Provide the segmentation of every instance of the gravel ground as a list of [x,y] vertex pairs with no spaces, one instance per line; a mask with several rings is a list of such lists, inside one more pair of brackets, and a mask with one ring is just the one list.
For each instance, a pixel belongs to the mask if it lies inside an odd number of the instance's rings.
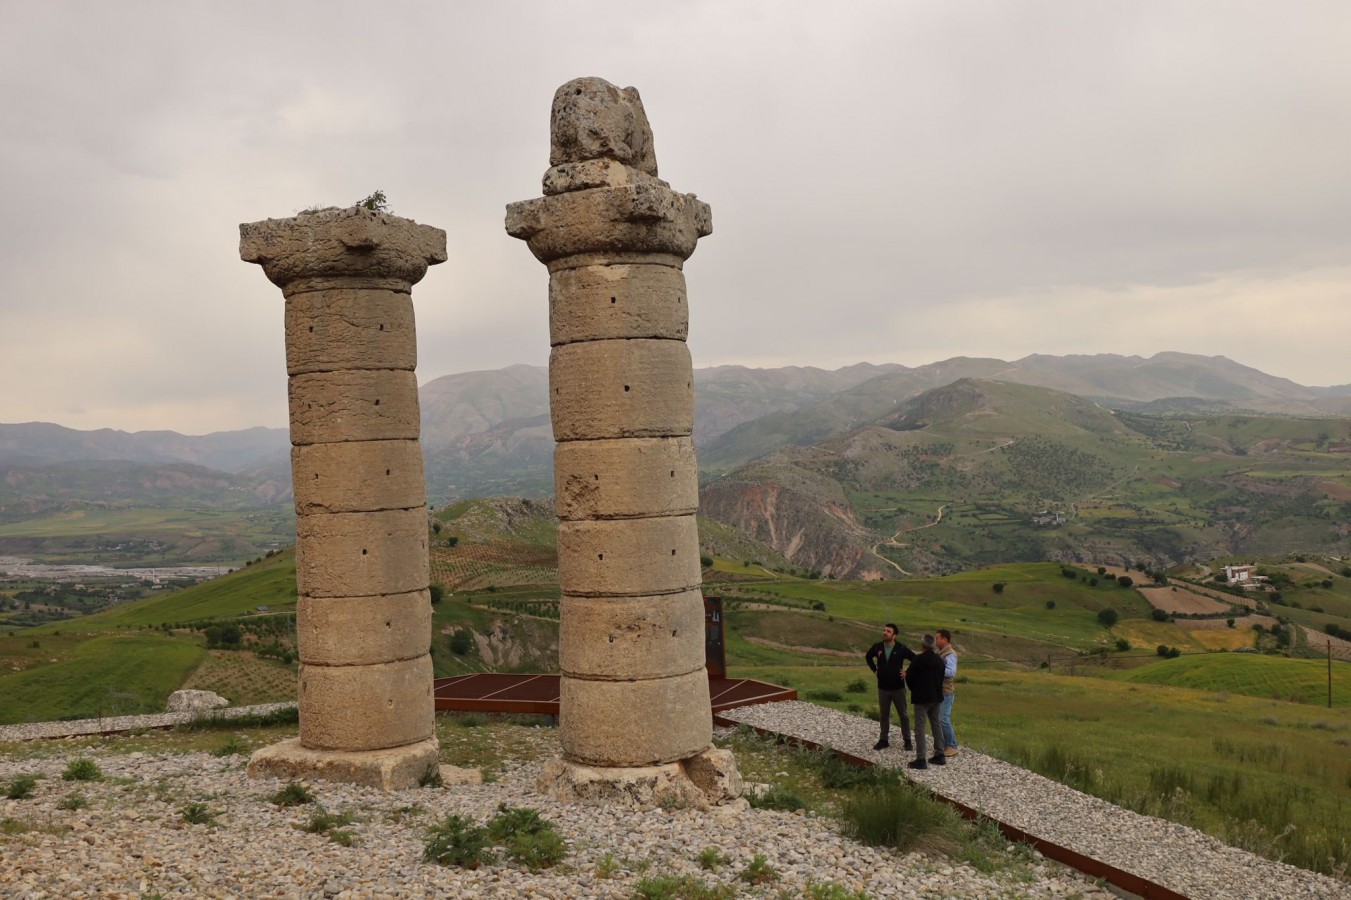
[[[748,808],[744,801],[712,812],[658,809],[643,811],[563,805],[534,791],[540,762],[514,763],[490,784],[390,792],[318,781],[310,785],[316,801],[331,813],[353,813],[353,845],[346,847],[300,828],[314,812],[314,806],[280,808],[266,799],[284,786],[280,780],[245,778],[243,756],[88,750],[62,753],[60,743],[42,743],[35,753],[0,754],[0,788],[24,773],[40,778],[29,799],[0,799],[0,897],[20,899],[109,897],[570,898],[630,898],[644,876],[690,875],[710,885],[735,885],[739,897],[809,897],[834,883],[839,896],[965,898],[1079,897],[1109,900],[1112,895],[1074,871],[1038,858],[989,875],[947,859],[868,848],[842,837],[830,819]],[[468,871],[420,861],[427,826],[452,812],[486,823],[501,804],[535,807],[564,837],[570,849],[564,866],[535,873],[508,863]],[[75,753],[94,759],[106,777],[96,782],[65,782],[60,775]],[[763,854],[780,877],[767,885],[749,886],[738,879],[754,854]],[[202,802],[215,814],[215,825],[185,824],[179,811],[189,802]],[[729,861],[713,873],[699,868],[699,855],[714,847]],[[556,731],[538,729],[546,756],[556,752]],[[15,728],[51,735],[54,729],[17,726],[0,731],[0,740],[16,740]],[[61,808],[76,793],[88,800],[82,809]],[[58,723],[73,732],[88,731],[74,723]]]
[[[914,780],[930,786],[935,792],[1036,836],[1064,846],[1194,898],[1351,898],[1351,885],[1227,846],[1195,829],[1131,812],[1000,760],[965,749],[946,766],[905,772]],[[912,757],[897,748],[873,751],[877,725],[871,721],[805,702],[787,701],[738,708],[719,714],[737,722],[821,744],[889,766],[903,766]]]

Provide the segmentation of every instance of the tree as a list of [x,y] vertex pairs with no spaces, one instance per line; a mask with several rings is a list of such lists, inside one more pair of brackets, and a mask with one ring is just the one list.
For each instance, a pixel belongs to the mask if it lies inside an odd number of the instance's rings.
[[1169,616],[1167,612],[1161,609],[1156,608],[1151,611],[1151,618],[1155,621],[1160,622],[1164,622],[1168,621]]
[[1110,629],[1116,624],[1119,618],[1119,614],[1115,609],[1107,608],[1100,611],[1097,616],[1098,621],[1105,627]]
[[445,593],[445,589],[443,585],[438,583],[434,583],[429,586],[430,599],[431,605],[437,605],[444,599]]
[[1004,582],[995,582],[992,586],[993,592],[997,594],[1002,594],[1006,586]]
[[1119,585],[1123,588],[1128,588],[1132,586],[1133,582],[1132,578],[1127,575],[1120,575],[1117,579]]

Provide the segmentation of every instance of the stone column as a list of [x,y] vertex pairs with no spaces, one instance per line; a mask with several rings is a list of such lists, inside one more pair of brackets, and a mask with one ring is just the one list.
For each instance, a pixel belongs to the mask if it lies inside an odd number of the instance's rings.
[[[557,795],[586,799],[656,792],[702,804],[687,775],[703,766],[711,747],[711,709],[704,654],[700,556],[695,515],[699,497],[692,435],[694,402],[683,264],[712,226],[709,205],[658,180],[651,133],[637,90],[586,77],[562,85],[553,100],[551,166],[543,178],[543,198],[508,205],[506,226],[549,270],[551,417],[556,441],[555,476],[561,604],[560,650],[561,682],[560,738],[565,760],[546,769],[546,787]],[[655,768],[632,787],[633,774],[607,770]],[[617,780],[632,785],[615,792]]]
[[259,265],[284,294],[292,466],[297,524],[297,546],[300,737],[256,751],[247,767],[250,776],[315,777],[397,789],[414,786],[439,763],[434,714],[426,502],[415,369],[416,345],[411,290],[431,265],[446,261],[446,234],[442,230],[370,210],[350,207],[240,225],[242,259]]

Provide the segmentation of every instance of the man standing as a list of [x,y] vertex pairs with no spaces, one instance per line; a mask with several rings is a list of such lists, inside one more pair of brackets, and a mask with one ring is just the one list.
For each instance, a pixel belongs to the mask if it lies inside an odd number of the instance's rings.
[[959,752],[951,720],[951,714],[955,696],[955,677],[957,672],[958,656],[951,646],[950,633],[947,629],[941,629],[936,632],[936,643],[939,658],[943,661],[944,667],[942,686],[942,700],[940,710],[940,716],[946,756],[956,756]]
[[865,661],[877,677],[880,712],[880,738],[874,746],[875,751],[889,747],[890,708],[894,705],[899,714],[904,737],[904,750],[912,750],[910,722],[907,713],[903,662],[916,660],[915,654],[896,640],[898,629],[894,623],[889,623],[884,626],[882,641],[873,645],[865,654]]
[[[915,748],[918,756],[906,765],[913,769],[926,769],[929,764],[945,765],[944,742],[939,715],[942,700],[943,662],[935,652],[935,636],[927,633],[923,639],[923,649],[910,666],[907,679],[913,699],[915,719]],[[925,751],[925,724],[927,718],[934,736],[934,755],[926,760]]]

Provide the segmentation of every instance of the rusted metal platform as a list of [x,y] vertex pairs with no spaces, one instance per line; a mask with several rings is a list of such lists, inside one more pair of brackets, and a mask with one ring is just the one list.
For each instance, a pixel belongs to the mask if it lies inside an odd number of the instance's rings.
[[[434,680],[435,710],[440,711],[466,711],[558,715],[560,675],[554,674],[518,674],[477,673]],[[798,699],[795,690],[755,680],[710,677],[710,692],[713,713],[737,707],[759,703]]]

